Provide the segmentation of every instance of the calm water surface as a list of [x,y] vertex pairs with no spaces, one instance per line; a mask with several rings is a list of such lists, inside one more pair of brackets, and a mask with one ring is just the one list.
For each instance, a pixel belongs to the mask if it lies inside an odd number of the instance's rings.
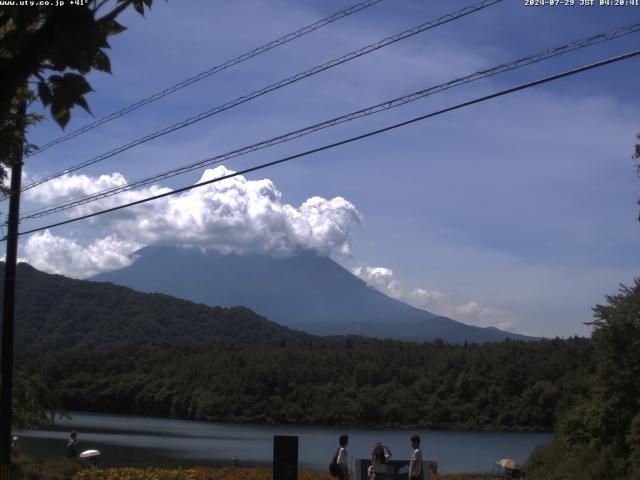
[[292,426],[223,424],[117,415],[73,413],[70,418],[57,421],[55,427],[45,430],[33,430],[20,433],[20,447],[25,454],[35,458],[52,458],[64,456],[66,440],[71,429],[79,432],[80,450],[96,448],[103,452],[98,463],[103,466],[177,466],[233,464],[235,457],[240,466],[271,464],[273,435],[299,435],[299,464],[314,469],[326,469],[335,450],[338,435],[344,431],[350,435],[349,454],[356,458],[368,458],[375,442],[382,441],[390,446],[394,459],[407,459],[410,453],[409,437],[416,432],[421,436],[424,460],[438,460],[440,473],[482,473],[491,471],[496,460],[507,457],[523,462],[535,446],[551,438],[551,434],[541,433],[462,432],[350,429]]

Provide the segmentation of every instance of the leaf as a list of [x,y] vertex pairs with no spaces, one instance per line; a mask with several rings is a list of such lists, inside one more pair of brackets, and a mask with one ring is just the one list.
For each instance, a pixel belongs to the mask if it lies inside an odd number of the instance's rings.
[[52,115],[55,121],[64,129],[68,122],[70,118],[70,113],[69,108],[63,106],[58,104],[54,101],[51,108]]
[[145,4],[146,4],[149,9],[151,8],[153,0],[143,0]]
[[78,105],[91,114],[89,106],[84,96],[87,93],[91,92],[92,88],[83,76],[75,73],[67,73],[63,76],[57,75],[53,75],[49,77],[49,81],[53,88],[51,105],[51,111],[54,119],[64,128],[70,117],[70,110],[74,105]]
[[75,103],[83,108],[87,113],[92,114],[92,113],[88,104],[84,96],[80,96],[82,97],[78,97],[75,101]]
[[93,65],[94,68],[101,71],[106,72],[110,74],[112,73],[111,69],[111,65],[109,57],[101,50],[98,50],[95,55]]
[[76,67],[76,68],[83,76],[88,74],[93,66],[93,61],[89,58],[81,64]]
[[121,33],[128,29],[115,20],[110,20],[105,26],[106,31],[108,35],[116,35]]
[[49,79],[49,83],[54,86],[55,89],[62,81],[62,76],[58,75],[50,75],[48,81]]
[[93,91],[90,85],[85,78],[81,75],[73,73],[66,73],[63,77],[64,88],[82,95]]
[[134,8],[140,15],[144,16],[144,7],[143,0],[133,0],[133,4]]
[[38,94],[44,106],[46,107],[51,104],[53,96],[50,88],[46,81],[40,81],[38,84]]

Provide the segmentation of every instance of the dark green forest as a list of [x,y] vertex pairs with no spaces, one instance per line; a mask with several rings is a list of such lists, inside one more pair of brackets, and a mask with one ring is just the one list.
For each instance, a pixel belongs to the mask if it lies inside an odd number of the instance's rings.
[[538,448],[532,453],[528,462],[528,476],[535,480],[565,480],[640,479],[640,279],[636,279],[632,287],[621,286],[619,293],[607,297],[607,303],[594,308],[592,343],[596,366],[588,395],[577,399],[576,403],[565,413],[558,418],[553,441]]
[[591,341],[577,339],[534,342],[509,341],[482,345],[452,346],[440,342],[417,344],[389,341],[359,343],[348,340],[338,344],[325,344],[264,346],[250,345],[169,346],[125,347],[92,351],[76,349],[58,352],[23,355],[19,362],[21,371],[41,376],[52,386],[66,409],[148,415],[213,421],[287,423],[322,425],[399,426],[457,429],[551,430],[559,416],[586,394],[595,367]]
[[[291,344],[304,344],[318,337],[285,327],[269,320],[244,307],[229,308],[213,307],[175,298],[167,295],[142,293],[128,288],[106,283],[87,282],[41,272],[22,262],[17,270],[16,311],[16,331],[15,342],[17,350],[58,350],[76,347],[89,349],[97,347],[150,344],[200,344],[214,341],[259,344],[274,344],[284,342]],[[0,263],[0,297],[4,281],[4,263]]]
[[317,337],[283,327],[244,308],[212,308],[162,295],[145,294],[113,285],[78,281],[45,274],[25,265],[20,266],[17,304],[16,425],[35,425],[47,422],[47,411],[59,409],[146,415],[212,421],[323,425],[534,431],[554,431],[554,440],[534,451],[527,465],[528,478],[551,480],[640,479],[640,281],[607,298],[607,303],[595,306],[592,339],[582,338],[458,345],[373,340],[362,337]]

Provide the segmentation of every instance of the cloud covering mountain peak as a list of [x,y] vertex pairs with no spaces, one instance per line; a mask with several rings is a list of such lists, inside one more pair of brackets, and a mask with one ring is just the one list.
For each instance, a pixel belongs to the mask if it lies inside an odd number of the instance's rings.
[[[90,240],[56,235],[48,231],[30,236],[24,246],[23,256],[38,269],[83,278],[107,269],[125,267],[130,261],[127,256],[142,246],[157,244],[182,244],[214,249],[223,253],[257,253],[286,255],[299,250],[310,250],[324,256],[333,253],[350,254],[350,231],[361,223],[363,217],[352,203],[341,197],[328,199],[318,196],[310,197],[298,207],[285,203],[281,193],[270,179],[251,180],[240,175],[93,219],[94,237]],[[66,175],[46,183],[28,192],[27,197],[30,201],[42,204],[61,201],[75,196],[91,194],[106,188],[123,185],[126,181],[120,173],[95,177],[84,175]],[[127,192],[82,206],[73,211],[73,215],[90,213],[171,190],[165,187],[152,186]],[[235,173],[222,165],[212,169],[206,169],[198,183]],[[66,258],[82,259],[83,261],[62,261]]]

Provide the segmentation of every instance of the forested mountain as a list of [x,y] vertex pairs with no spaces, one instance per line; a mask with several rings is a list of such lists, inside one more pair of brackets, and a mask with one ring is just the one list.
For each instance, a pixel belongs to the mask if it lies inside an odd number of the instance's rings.
[[588,391],[591,374],[595,368],[590,340],[576,339],[533,342],[508,342],[454,346],[438,342],[422,344],[388,341],[354,344],[346,340],[339,344],[315,344],[311,346],[281,346],[233,345],[127,347],[96,351],[76,350],[24,356],[18,363],[21,369],[37,372],[54,386],[66,409],[150,415],[214,421],[255,422],[325,425],[398,426],[469,429],[551,430],[558,417]]
[[136,258],[132,265],[117,271],[100,274],[94,280],[111,282],[145,292],[158,292],[213,306],[245,306],[278,323],[314,334],[355,334],[373,337],[417,341],[431,341],[439,337],[450,343],[500,341],[506,338],[527,339],[531,338],[491,328],[483,328],[467,325],[408,305],[385,295],[369,287],[330,258],[305,251],[285,258],[262,255],[225,255],[212,251],[164,246],[145,247],[135,254]]
[[[77,347],[81,348],[149,344],[199,344],[213,341],[236,343],[265,344],[300,344],[310,342],[314,337],[305,333],[295,331],[272,322],[243,307],[229,308],[212,307],[174,298],[166,295],[142,293],[124,287],[108,284],[70,279],[62,276],[43,273],[22,262],[17,268],[15,339],[17,349],[47,350]],[[0,288],[4,281],[4,262],[0,266]]]
[[479,429],[550,430],[560,414],[588,392],[594,366],[592,342],[586,339],[494,342],[480,344],[449,345],[440,340],[428,344],[375,340],[354,337],[328,338],[297,332],[264,319],[246,308],[215,308],[158,294],[149,294],[114,285],[76,280],[42,273],[25,264],[18,265],[16,344],[20,353],[17,362],[17,378],[42,378],[66,409],[139,414],[216,421],[295,423],[322,425],[360,425]]

